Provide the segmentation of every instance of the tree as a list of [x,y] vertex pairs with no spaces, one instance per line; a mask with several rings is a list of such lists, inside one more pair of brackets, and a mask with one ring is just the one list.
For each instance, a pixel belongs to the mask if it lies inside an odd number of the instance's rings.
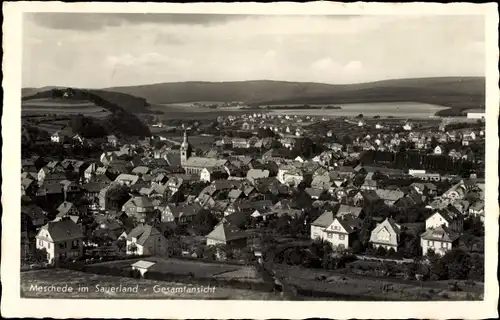
[[136,244],[134,243],[130,244],[128,247],[128,251],[130,251],[134,256],[137,253],[138,249]]
[[362,243],[358,240],[355,240],[352,245],[352,252],[354,253],[358,253],[362,252],[364,248],[363,247]]
[[358,119],[362,119],[364,117],[363,114],[359,114],[359,115],[355,117]]
[[376,255],[379,256],[383,257],[386,256],[387,252],[387,251],[383,246],[379,246],[376,250]]
[[271,137],[273,137],[275,136],[274,132],[270,129],[269,128],[263,129],[265,128],[259,128],[258,130],[258,134],[257,134],[260,139]]
[[212,231],[218,222],[218,219],[209,211],[204,209],[200,211],[193,217],[192,224],[192,226],[195,231],[198,235],[206,235]]
[[471,257],[467,252],[459,248],[455,248],[447,252],[439,261],[447,266],[447,274],[448,278],[453,279],[460,280],[467,279],[470,268]]

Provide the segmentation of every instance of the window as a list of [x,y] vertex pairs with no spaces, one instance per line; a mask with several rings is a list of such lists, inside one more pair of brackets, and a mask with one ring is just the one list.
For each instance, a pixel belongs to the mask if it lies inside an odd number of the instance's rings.
[[345,239],[345,235],[339,235],[339,240],[344,240]]
[[50,241],[47,246],[48,249],[50,249]]
[[427,243],[428,246],[431,246],[431,241],[428,240]]
[[332,238],[332,234],[331,233],[327,233],[327,237],[330,238]]

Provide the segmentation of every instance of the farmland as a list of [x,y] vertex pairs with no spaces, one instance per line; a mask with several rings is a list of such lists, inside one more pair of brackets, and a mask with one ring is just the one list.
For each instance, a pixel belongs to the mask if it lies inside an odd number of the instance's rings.
[[[185,291],[160,291],[156,289],[160,287],[167,288],[200,288],[200,286],[186,283],[170,282],[142,279],[138,279],[99,275],[63,269],[48,269],[44,270],[21,272],[21,296],[24,298],[52,298],[75,299],[81,298],[106,299],[219,299],[223,300],[232,299],[247,299],[264,300],[279,299],[279,297],[271,293],[259,292],[242,289],[217,287],[209,292]],[[47,286],[62,287],[67,286],[73,288],[73,292],[39,292],[32,289],[34,285],[39,286]],[[108,290],[104,292],[97,290],[96,285],[102,288],[116,287],[120,286],[130,288],[137,287],[137,292],[112,292]],[[77,292],[80,287],[88,288],[87,292]]]
[[22,116],[30,116],[51,114],[64,115],[69,115],[81,114],[98,118],[105,117],[111,114],[109,111],[99,106],[92,102],[83,100],[59,99],[57,98],[40,98],[27,100],[22,102]]

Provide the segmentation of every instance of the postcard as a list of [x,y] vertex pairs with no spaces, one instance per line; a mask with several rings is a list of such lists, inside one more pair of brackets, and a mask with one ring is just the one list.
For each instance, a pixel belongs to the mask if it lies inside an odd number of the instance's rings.
[[500,98],[498,84],[498,12],[496,3],[351,3],[329,2],[287,3],[77,3],[21,1],[4,3],[2,155],[2,314],[13,317],[54,318],[288,319],[319,318],[349,319],[448,318],[472,319],[497,317],[498,287],[498,115]]

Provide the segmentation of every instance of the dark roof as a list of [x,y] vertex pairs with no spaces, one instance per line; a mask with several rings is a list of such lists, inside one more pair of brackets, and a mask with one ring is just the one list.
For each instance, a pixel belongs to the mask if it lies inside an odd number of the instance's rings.
[[88,192],[93,193],[97,193],[107,186],[107,184],[102,182],[90,182],[92,183],[87,183],[82,185],[82,189]]
[[[50,222],[41,228],[42,230],[46,230],[49,232],[50,236],[54,242],[59,241],[64,241],[78,239],[82,239],[84,236],[81,227],[77,224],[70,218],[63,218],[57,221]],[[37,238],[40,239],[47,239],[38,235]]]
[[145,225],[141,224],[130,231],[128,235],[127,240],[132,240],[132,238],[136,238],[137,239],[136,243],[142,245],[147,241],[150,236],[154,235],[161,234],[158,230],[150,225]]

